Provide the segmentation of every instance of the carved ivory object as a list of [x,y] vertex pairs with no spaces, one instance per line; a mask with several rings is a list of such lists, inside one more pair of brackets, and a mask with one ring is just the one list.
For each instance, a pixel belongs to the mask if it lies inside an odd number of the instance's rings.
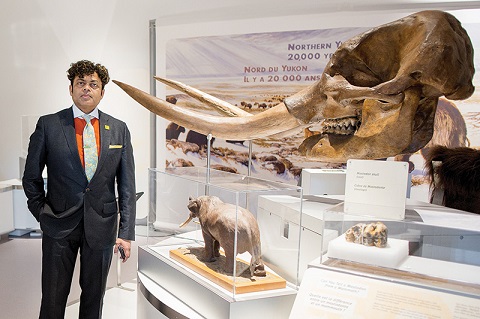
[[457,19],[449,13],[433,10],[419,12],[362,33],[344,42],[335,52],[326,66],[320,80],[301,91],[287,98],[281,103],[261,113],[253,115],[233,105],[179,82],[161,78],[156,79],[193,97],[218,111],[221,116],[214,116],[186,109],[157,98],[119,81],[113,81],[135,100],[154,113],[180,125],[203,134],[226,139],[247,140],[272,136],[283,136],[296,134],[306,128],[320,125],[322,129],[319,133],[306,138],[298,149],[308,158],[320,161],[345,163],[349,158],[374,159],[417,152],[431,140],[438,99],[442,96],[454,100],[466,99],[474,93],[473,79],[474,71],[472,44],[469,37]]
[[189,200],[188,208],[190,212],[188,219],[179,226],[182,227],[189,223],[193,218],[198,218],[200,223],[205,244],[205,257],[206,261],[215,261],[220,255],[219,250],[221,246],[224,249],[226,260],[224,272],[232,273],[234,268],[235,259],[235,228],[237,224],[237,249],[236,253],[240,254],[248,251],[252,256],[250,264],[250,272],[251,276],[266,276],[266,272],[261,257],[261,249],[260,234],[257,222],[255,218],[251,212],[243,208],[221,201],[217,196],[200,196],[195,199],[191,198]]
[[365,245],[366,246],[375,246],[381,248],[387,247],[388,235],[388,228],[381,222],[376,222],[368,224],[360,223],[353,226],[346,231],[345,236],[346,241]]

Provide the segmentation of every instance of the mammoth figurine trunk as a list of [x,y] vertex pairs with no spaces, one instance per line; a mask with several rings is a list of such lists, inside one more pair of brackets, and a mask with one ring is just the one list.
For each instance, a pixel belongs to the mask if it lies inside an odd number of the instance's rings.
[[[227,273],[233,273],[234,266],[236,258],[236,254],[247,252],[251,253],[250,272],[250,276],[266,276],[266,272],[261,257],[261,249],[260,234],[257,222],[255,218],[251,212],[243,208],[221,201],[217,196],[201,196],[194,199],[190,198],[188,206],[190,213],[189,217],[180,227],[184,226],[194,218],[198,218],[200,223],[205,244],[205,261],[210,262],[215,261],[220,255],[220,247],[222,247],[225,253],[226,261],[224,271]],[[237,238],[237,246],[235,252],[235,230]]]

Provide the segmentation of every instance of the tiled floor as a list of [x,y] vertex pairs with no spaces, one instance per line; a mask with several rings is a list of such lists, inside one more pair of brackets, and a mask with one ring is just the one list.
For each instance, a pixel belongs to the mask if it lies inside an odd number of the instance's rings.
[[[120,286],[117,286],[107,289],[104,299],[103,318],[107,319],[111,318],[120,319],[129,319],[136,318],[136,311],[137,307],[136,298],[136,291],[137,287],[136,280],[130,282],[124,283]],[[65,319],[78,319],[78,311],[79,303],[77,302],[67,307],[65,317]]]

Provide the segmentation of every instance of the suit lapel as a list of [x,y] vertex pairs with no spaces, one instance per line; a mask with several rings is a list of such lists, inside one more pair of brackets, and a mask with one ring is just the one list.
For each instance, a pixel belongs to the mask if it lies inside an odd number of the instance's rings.
[[75,164],[80,171],[84,172],[83,166],[82,166],[78,150],[76,138],[75,127],[72,108],[71,107],[60,113],[60,120],[62,124],[63,129],[67,144],[72,155],[75,160]]
[[103,113],[104,112],[99,111],[99,121],[100,141],[101,147],[100,151],[100,155],[97,167],[98,171],[103,165],[106,159],[110,143],[111,137],[111,133],[109,123],[109,117]]

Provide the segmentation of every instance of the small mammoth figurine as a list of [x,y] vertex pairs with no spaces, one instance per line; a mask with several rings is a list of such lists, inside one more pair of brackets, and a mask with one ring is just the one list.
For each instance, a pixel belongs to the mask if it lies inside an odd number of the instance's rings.
[[368,224],[361,223],[357,224],[348,229],[345,234],[345,237],[348,242],[351,242],[365,245],[366,246],[375,246],[380,248],[384,248],[387,244],[388,234],[388,230],[385,224],[381,222],[376,222]]
[[235,225],[237,221],[237,253],[240,254],[247,251],[251,254],[250,271],[251,276],[266,276],[266,272],[261,257],[261,251],[260,234],[257,222],[255,218],[251,212],[243,208],[221,201],[217,196],[200,196],[195,199],[189,198],[188,208],[190,212],[188,219],[179,226],[182,227],[189,223],[192,219],[198,217],[205,243],[205,255],[206,261],[215,261],[220,255],[219,250],[221,246],[224,250],[226,258],[225,271],[232,274],[236,257],[234,254],[235,236]]

